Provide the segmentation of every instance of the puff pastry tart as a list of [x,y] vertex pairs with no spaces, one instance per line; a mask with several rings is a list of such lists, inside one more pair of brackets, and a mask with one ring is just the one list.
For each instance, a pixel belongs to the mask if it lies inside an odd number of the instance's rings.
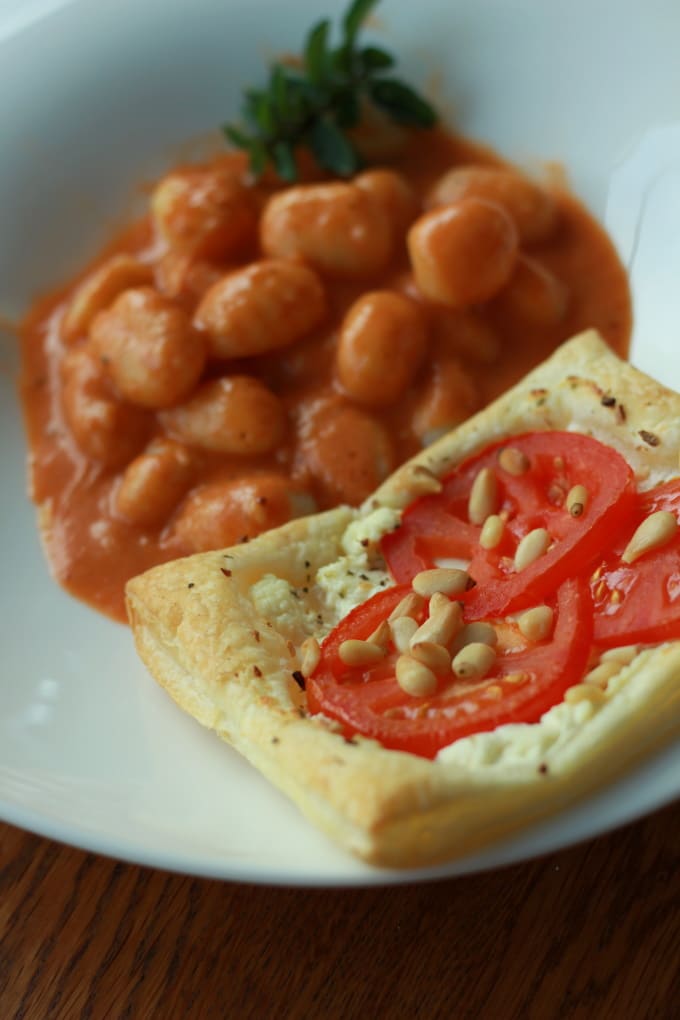
[[503,397],[403,466],[359,509],[344,507],[293,522],[236,548],[194,556],[154,569],[128,583],[127,604],[138,652],[154,677],[186,711],[234,746],[335,840],[367,861],[388,866],[420,866],[465,854],[574,801],[607,782],[680,730],[680,477],[680,397],[616,358],[592,331],[571,340]]

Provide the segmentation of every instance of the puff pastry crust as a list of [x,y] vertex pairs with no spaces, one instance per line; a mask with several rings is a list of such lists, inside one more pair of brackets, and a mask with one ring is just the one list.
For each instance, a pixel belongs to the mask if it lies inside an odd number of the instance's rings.
[[[348,527],[378,507],[403,508],[418,494],[418,465],[440,475],[494,440],[529,430],[568,429],[587,432],[620,451],[632,465],[643,488],[677,475],[680,444],[680,397],[615,357],[592,330],[569,341],[507,394],[399,469],[359,511],[344,507],[293,522],[231,550],[201,554],[158,567],[129,582],[126,600],[137,649],[150,672],[182,708],[231,744],[297,804],[304,814],[350,851],[375,864],[400,867],[425,865],[461,856],[566,805],[608,781],[680,730],[680,642],[669,642],[641,652],[621,670],[600,700],[560,706],[539,724],[502,727],[494,733],[467,738],[430,761],[362,739],[346,741],[326,719],[307,715],[305,697],[292,676],[299,667],[299,643],[307,632],[322,638],[328,627],[314,591],[317,572],[344,555],[343,537]],[[304,627],[274,600],[264,604],[255,597],[258,584],[270,576],[289,586],[301,603]]]

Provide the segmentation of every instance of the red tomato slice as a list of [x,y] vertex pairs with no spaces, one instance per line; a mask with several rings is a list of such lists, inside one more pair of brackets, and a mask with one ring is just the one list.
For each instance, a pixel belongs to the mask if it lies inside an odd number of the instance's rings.
[[591,577],[591,589],[595,611],[594,628],[594,641],[598,646],[607,647],[638,643],[653,643],[680,637],[680,532],[667,544],[642,556],[632,564],[622,563],[621,555],[631,536],[641,521],[652,512],[666,509],[680,518],[680,480],[676,479],[641,495],[638,512],[625,535],[612,551],[603,557]]
[[357,733],[378,740],[383,746],[431,758],[443,747],[464,736],[493,729],[508,722],[537,722],[544,712],[561,700],[565,690],[580,680],[586,668],[592,640],[592,610],[586,583],[572,578],[561,585],[555,600],[555,624],[551,640],[520,650],[501,653],[489,677],[474,683],[458,681],[452,673],[439,679],[439,690],[429,697],[411,697],[400,688],[394,676],[396,652],[392,651],[380,665],[369,670],[344,666],[338,655],[338,647],[347,638],[367,638],[410,589],[403,585],[380,593],[348,615],[324,641],[321,662],[307,684],[308,705],[313,713],[321,712],[343,723],[347,737]]
[[[591,437],[575,433],[544,431],[512,437],[490,447],[462,465],[444,481],[443,492],[416,500],[404,513],[400,527],[383,539],[382,550],[395,581],[408,582],[418,571],[432,567],[437,559],[460,557],[471,560],[469,570],[478,585],[464,596],[468,619],[479,619],[530,606],[544,599],[568,577],[583,572],[626,526],[636,506],[632,469],[620,454]],[[503,542],[496,550],[483,550],[478,543],[481,529],[468,522],[468,498],[476,475],[484,467],[494,468],[498,484],[498,510],[508,517]],[[534,528],[546,528],[554,540],[550,550],[518,573],[513,562],[515,550],[523,537]],[[498,458],[503,447],[514,447],[529,458],[530,469],[519,477],[501,469]],[[573,518],[564,505],[569,490],[578,483],[586,487],[590,497],[583,515]]]

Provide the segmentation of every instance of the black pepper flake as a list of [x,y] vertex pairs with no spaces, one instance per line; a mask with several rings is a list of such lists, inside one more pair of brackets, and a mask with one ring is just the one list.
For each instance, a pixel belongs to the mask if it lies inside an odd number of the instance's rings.
[[253,633],[254,640],[258,643],[260,642],[261,638],[260,633],[258,630],[254,630]]
[[617,407],[617,412],[620,422],[625,422],[627,418],[627,414],[625,408],[623,404],[619,403]]
[[601,398],[601,404],[606,407],[611,407],[616,405],[616,398],[610,395],[606,395]]
[[316,619],[319,624],[322,624],[323,622],[323,618],[321,614],[317,614]]
[[276,744],[280,743],[280,738],[279,738],[275,736],[271,738],[271,742],[272,744]]
[[368,582],[369,581],[369,577],[365,573],[361,573],[358,575],[360,579],[361,579]]
[[248,543],[250,539],[248,535],[242,535],[240,539],[240,544],[244,544]]
[[311,566],[311,565],[310,561],[306,560],[305,559],[304,564],[305,568],[310,568]]
[[220,569],[224,576],[228,578],[232,576],[232,571],[226,568],[222,567]]
[[299,599],[299,593],[294,589],[289,589],[291,595],[296,598]]
[[358,746],[358,741],[353,737],[345,737],[344,740],[345,744],[353,746]]
[[229,559],[233,559],[234,558],[232,554],[223,553],[223,558]]
[[538,767],[538,772],[543,775],[546,775],[548,772],[548,768],[547,764],[543,763],[541,763]]
[[354,571],[347,569],[346,574],[353,577],[355,576]]
[[306,689],[306,682],[304,677],[300,670],[296,670],[291,674],[294,680],[300,689],[300,690],[305,691]]
[[196,585],[195,584],[194,582],[190,582],[187,584],[187,588],[191,589],[192,588]]
[[360,545],[365,548],[369,546],[370,543],[368,539],[365,538],[360,540]]
[[658,436],[648,431],[643,429],[644,430],[639,430],[638,434],[645,443],[653,447],[660,445],[660,440]]
[[253,665],[253,673],[255,677],[260,678],[263,676],[261,669],[256,665]]
[[304,594],[308,594],[309,590],[309,588],[305,586],[302,587],[302,591]]

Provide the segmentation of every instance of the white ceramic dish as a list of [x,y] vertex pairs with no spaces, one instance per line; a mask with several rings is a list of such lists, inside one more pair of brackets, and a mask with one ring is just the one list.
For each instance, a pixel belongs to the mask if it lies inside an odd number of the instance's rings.
[[[395,874],[364,867],[336,849],[234,752],[181,713],[151,681],[135,657],[129,633],[64,595],[50,580],[38,545],[33,510],[24,496],[24,442],[13,378],[17,365],[14,339],[7,333],[0,348],[0,468],[3,485],[0,530],[2,662],[0,677],[0,814],[6,820],[70,843],[146,864],[225,878],[300,884],[366,884],[463,873],[506,864],[583,839],[643,814],[680,794],[680,742],[630,776],[577,808],[462,862],[426,871]],[[266,54],[295,49],[305,28],[324,11],[339,13],[343,4],[330,2],[255,0],[80,0],[41,2],[1,0],[0,16],[0,314],[19,315],[35,292],[65,278],[130,211],[136,186],[183,155],[186,140],[205,134],[235,112],[239,87],[256,79]],[[680,300],[680,123],[675,124],[680,75],[675,43],[680,34],[680,9],[669,1],[575,0],[571,2],[424,0],[415,5],[383,0],[380,29],[402,56],[402,71],[423,85],[434,75],[446,108],[463,129],[525,164],[541,158],[565,162],[574,188],[607,223],[631,271],[637,314],[633,360],[670,383],[680,384],[680,361],[674,352]]]

